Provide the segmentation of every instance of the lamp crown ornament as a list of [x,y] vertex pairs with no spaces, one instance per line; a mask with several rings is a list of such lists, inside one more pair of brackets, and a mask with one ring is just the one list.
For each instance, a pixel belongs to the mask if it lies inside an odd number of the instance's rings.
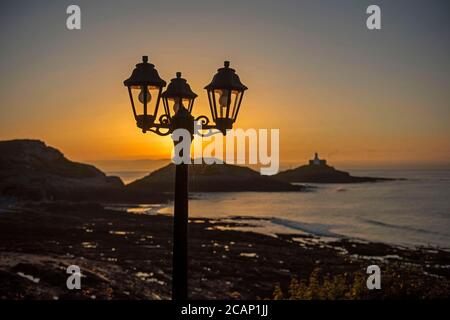
[[191,88],[186,79],[182,78],[182,74],[181,72],[177,72],[176,74],[176,78],[171,79],[171,81],[168,86],[165,92],[164,91],[162,95],[164,99],[164,97],[170,98],[174,98],[193,99],[197,97],[197,94],[194,93]]
[[248,89],[240,80],[239,76],[236,73],[234,69],[230,68],[230,61],[224,61],[224,67],[218,69],[212,80],[205,88],[206,90],[217,89],[224,89],[233,90],[244,91]]
[[124,86],[138,86],[147,85],[151,86],[164,87],[166,86],[166,82],[159,76],[158,72],[153,64],[148,62],[148,56],[142,56],[142,62],[137,64],[130,77],[124,81]]

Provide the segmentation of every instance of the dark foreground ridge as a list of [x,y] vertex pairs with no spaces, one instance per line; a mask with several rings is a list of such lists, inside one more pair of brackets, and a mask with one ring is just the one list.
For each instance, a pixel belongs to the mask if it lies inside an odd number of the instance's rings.
[[57,149],[47,146],[42,141],[34,140],[14,140],[10,141],[0,141],[0,195],[34,200],[47,199],[92,199],[94,195],[100,198],[117,192],[124,186],[120,178],[107,176],[102,172],[93,166],[70,161]]
[[[190,219],[189,230],[189,294],[191,299],[254,299],[258,298],[355,299],[411,298],[415,299],[436,298],[449,298],[450,292],[449,253],[443,250],[422,248],[410,249],[395,247],[384,244],[345,240],[325,242],[318,238],[302,234],[292,235],[280,234],[275,237],[252,232],[239,231],[234,228],[253,228],[251,224],[238,218],[222,220],[200,219]],[[0,211],[0,299],[170,299],[172,218],[164,215],[141,215],[104,209],[99,204],[54,202],[50,203],[11,204]],[[365,286],[366,268],[373,263],[379,265],[382,271],[382,290],[368,291]],[[81,289],[70,291],[66,287],[68,265],[79,265],[83,275]]]

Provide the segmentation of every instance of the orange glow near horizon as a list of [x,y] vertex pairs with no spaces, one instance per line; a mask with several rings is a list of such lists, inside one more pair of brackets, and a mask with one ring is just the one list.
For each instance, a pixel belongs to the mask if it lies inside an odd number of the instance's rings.
[[[321,103],[308,96],[301,100],[301,105],[314,107],[299,108],[295,112],[277,113],[271,114],[274,110],[265,97],[259,98],[261,89],[254,87],[243,76],[243,81],[251,87],[245,97],[236,127],[243,128],[280,128],[280,162],[304,164],[317,151],[332,164],[345,165],[369,165],[431,164],[450,162],[446,137],[433,137],[432,133],[418,135],[411,131],[400,134],[394,126],[378,130],[378,124],[367,122],[347,127],[345,121],[356,121],[357,115],[347,117],[339,114],[329,115],[322,107],[326,102]],[[19,133],[2,135],[2,139],[27,138],[41,139],[49,145],[58,148],[70,159],[78,161],[148,159],[169,159],[172,151],[172,141],[170,136],[160,137],[150,132],[143,134],[135,125],[125,88],[118,86],[114,97],[102,103],[100,98],[95,102],[96,108],[90,110],[92,116],[84,118],[82,111],[77,116],[64,114],[56,118],[47,120],[45,125],[37,121],[33,126],[16,128]],[[209,114],[209,108],[205,101],[205,93],[198,90],[200,97],[194,107],[194,115]],[[255,110],[258,110],[258,118],[254,117]],[[197,84],[194,88],[202,87]]]
[[[193,111],[194,115],[210,115],[205,87],[225,59],[229,60],[249,89],[245,94],[236,125],[240,128],[280,129],[280,163],[305,163],[316,151],[333,165],[351,165],[450,164],[450,100],[446,30],[440,29],[405,31],[402,25],[391,24],[388,32],[369,33],[361,23],[358,7],[351,6],[335,11],[347,15],[335,21],[323,18],[320,4],[305,4],[301,12],[295,9],[295,2],[266,9],[241,3],[236,23],[230,25],[226,8],[219,4],[199,5],[196,0],[175,10],[170,4],[136,9],[112,1],[113,10],[101,19],[87,22],[85,28],[77,32],[68,32],[60,22],[60,16],[52,12],[36,16],[28,11],[30,21],[37,21],[39,33],[28,32],[35,27],[8,17],[9,35],[0,60],[2,75],[6,80],[0,87],[2,102],[0,109],[0,140],[27,138],[39,139],[60,150],[69,158],[76,161],[151,159],[168,159],[171,155],[172,142],[170,137],[160,137],[152,133],[144,134],[135,126],[127,91],[123,84],[142,55],[148,55],[162,78],[168,82],[180,70],[198,96]],[[85,12],[103,12],[99,3],[85,4]],[[329,10],[337,4],[327,3]]]

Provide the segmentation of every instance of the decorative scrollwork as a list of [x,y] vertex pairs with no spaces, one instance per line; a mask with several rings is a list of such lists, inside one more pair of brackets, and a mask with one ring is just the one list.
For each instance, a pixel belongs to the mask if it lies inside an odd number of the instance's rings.
[[159,119],[159,123],[153,123],[153,125],[149,128],[146,130],[152,132],[161,136],[166,136],[172,133],[170,117],[166,114],[162,114],[158,119]]
[[199,123],[203,126],[208,126],[208,125],[210,121],[208,117],[204,115],[201,115],[196,118],[195,117],[195,122],[201,122]]
[[163,114],[159,117],[159,121],[161,125],[168,126],[170,125],[170,118],[167,114]]
[[[220,133],[220,131],[216,130],[213,126],[209,125],[210,121],[208,117],[204,115],[201,115],[195,118],[195,122],[200,124],[201,126],[199,129],[196,125],[196,127],[194,127],[194,134],[196,134],[203,137],[208,137],[218,133]],[[204,133],[203,133],[199,131],[206,130],[208,131]]]
[[[210,121],[208,117],[203,115],[199,115],[201,116],[196,117],[194,121],[199,125],[194,126],[194,134],[204,137],[208,137],[216,134],[223,133],[214,125],[209,125]],[[161,136],[165,136],[170,135],[173,131],[171,117],[165,114],[162,114],[158,119],[160,123],[153,123],[151,127],[145,130],[152,132]]]

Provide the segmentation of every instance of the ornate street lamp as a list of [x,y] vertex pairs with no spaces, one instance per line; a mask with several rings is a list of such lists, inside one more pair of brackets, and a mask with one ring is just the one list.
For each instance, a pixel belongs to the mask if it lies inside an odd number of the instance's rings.
[[207,90],[212,118],[216,125],[216,128],[220,130],[225,135],[227,129],[231,129],[238,115],[244,92],[249,88],[242,84],[238,76],[235,72],[235,70],[229,67],[229,61],[224,61],[224,67],[219,69],[217,73],[213,78],[210,84],[209,84],[204,88]]
[[185,79],[181,78],[181,72],[176,72],[176,78],[172,79],[166,91],[162,94],[165,113],[165,117],[169,120],[170,127],[169,128],[170,132],[178,128],[187,129],[192,135],[194,128],[194,119],[191,114],[194,102],[197,95],[193,92]]
[[[162,89],[166,86],[166,82],[160,78],[158,73],[153,64],[148,63],[148,56],[142,56],[142,63],[137,64],[130,77],[124,81],[124,85],[127,86],[134,116],[138,127],[142,129],[143,133],[150,129],[154,125],[158,112]],[[168,120],[161,118],[163,122]],[[137,106],[141,107],[137,111]]]
[[176,113],[180,107],[185,107],[191,114],[192,110],[194,101],[197,96],[191,89],[189,85],[185,79],[181,78],[181,72],[176,72],[176,78],[172,79],[166,91],[162,94],[164,105],[165,111],[167,116],[171,117],[170,107],[172,106],[173,112]]
[[[148,57],[144,56],[141,63],[137,64],[130,77],[123,84],[128,87],[133,113],[138,127],[145,133],[150,131],[162,136],[167,135],[178,129],[186,129],[193,137],[194,131],[194,121],[200,121],[203,129],[209,129],[208,135],[218,132],[225,134],[227,130],[232,128],[238,114],[246,86],[242,84],[234,69],[229,68],[229,62],[225,60],[224,67],[220,68],[210,84],[206,86],[213,121],[215,125],[209,125],[209,119],[204,115],[194,118],[191,114],[196,95],[191,89],[186,80],[182,78],[180,72],[176,72],[176,78],[172,79],[166,90],[162,92],[167,83],[160,78],[153,64],[148,63]],[[181,301],[187,300],[187,240],[188,218],[188,163],[176,164],[175,180],[174,213],[172,299]],[[161,97],[164,106],[162,115],[158,114]],[[137,109],[138,102],[141,108]],[[211,131],[216,128],[220,131]]]

